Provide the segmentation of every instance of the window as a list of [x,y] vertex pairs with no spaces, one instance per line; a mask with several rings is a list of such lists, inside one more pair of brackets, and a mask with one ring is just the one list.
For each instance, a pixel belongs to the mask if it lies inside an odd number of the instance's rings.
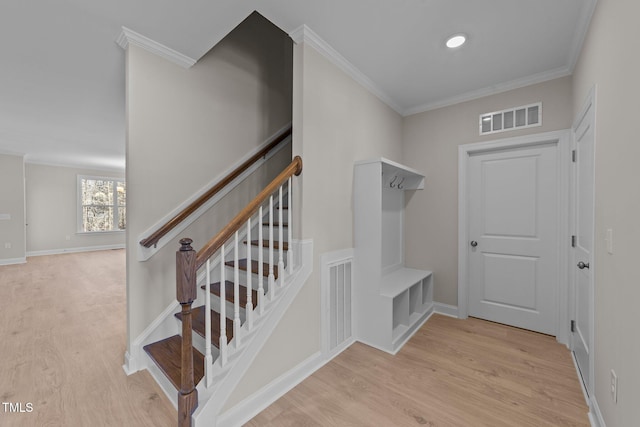
[[122,231],[126,229],[126,184],[123,179],[86,176],[78,176],[78,199],[79,213],[78,218],[79,228],[79,232],[99,232]]

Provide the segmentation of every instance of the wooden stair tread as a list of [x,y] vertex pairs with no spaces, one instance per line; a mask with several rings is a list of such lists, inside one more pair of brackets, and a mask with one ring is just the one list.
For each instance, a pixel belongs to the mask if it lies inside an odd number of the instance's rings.
[[[206,338],[205,331],[205,306],[200,306],[192,309],[192,329],[197,333],[204,338]],[[212,309],[211,312],[211,330],[212,344],[219,349],[220,335],[220,314]],[[227,343],[233,338],[233,321],[226,317],[226,329]],[[175,314],[176,318],[182,321],[182,315],[180,312]]]
[[[258,261],[252,260],[251,263],[251,272],[255,274],[259,274],[259,265]],[[247,259],[239,259],[239,269],[244,271],[248,271],[247,263]],[[269,272],[269,264],[263,261],[263,276],[268,278]],[[277,265],[273,265],[274,274],[274,278],[277,279],[278,277],[278,269]],[[234,267],[234,261],[228,261],[224,264],[230,267]]]
[[[262,240],[262,245],[261,245],[264,249],[269,247],[269,240]],[[252,240],[251,243],[252,246],[260,246],[259,240]],[[273,244],[274,249],[279,249],[280,242],[278,241],[274,241]],[[283,242],[283,250],[287,251],[288,249],[288,242]],[[247,244],[247,240],[243,243]]]
[[[177,390],[180,390],[181,370],[181,356],[182,338],[179,334],[160,341],[144,346],[145,351],[172,383]],[[194,380],[197,385],[204,376],[204,355],[194,348],[193,353]]]
[[[225,280],[225,298],[227,302],[233,303],[234,282],[229,281]],[[239,294],[240,292],[239,304],[242,308],[246,308],[247,302],[247,287],[243,285],[239,285]],[[216,282],[211,284],[210,288],[210,292],[216,296],[220,297],[220,282]],[[252,290],[252,303],[254,308],[256,307],[257,303],[258,294],[256,290]],[[207,286],[203,285],[200,287],[205,290]]]

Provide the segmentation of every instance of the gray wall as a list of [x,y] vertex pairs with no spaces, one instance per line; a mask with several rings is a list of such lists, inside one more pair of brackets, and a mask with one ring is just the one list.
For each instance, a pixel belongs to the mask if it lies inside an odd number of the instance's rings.
[[124,171],[119,172],[44,165],[27,163],[25,167],[26,184],[27,252],[29,256],[41,254],[54,253],[104,247],[125,246],[125,232],[91,233],[78,233],[77,221],[78,213],[77,175],[85,175],[107,177],[124,178]]
[[[0,214],[8,214],[11,218],[7,220],[0,219],[0,265],[24,262],[26,250],[25,235],[25,195],[24,162],[22,156],[0,154]],[[5,247],[10,244],[10,248]]]
[[[640,272],[637,267],[639,251],[640,229],[638,222],[640,211],[639,169],[640,149],[637,126],[640,109],[638,98],[640,91],[640,58],[637,47],[640,31],[637,19],[640,14],[640,3],[635,1],[599,0],[597,5],[583,50],[574,73],[573,86],[573,115],[580,111],[590,89],[596,85],[595,230],[595,344],[594,348],[595,366],[595,396],[607,427],[623,427],[637,425],[640,419],[640,336],[638,332],[638,320],[635,314],[640,297]],[[611,368],[618,374],[618,402],[614,404],[609,389]],[[613,230],[614,251],[612,255],[606,252],[604,237],[608,228]]]
[[[127,247],[128,345],[175,299],[175,252],[179,246],[176,241],[171,242],[145,263],[137,260],[136,248],[143,232],[181,204],[291,121],[291,70],[292,42],[287,36],[261,17],[253,14],[190,69],[184,69],[135,46],[130,46],[127,51],[126,79],[127,89],[127,163],[128,209]],[[185,231],[184,236],[194,237],[194,249],[198,249],[232,218],[270,178],[269,173],[257,173],[246,186],[231,194],[203,219]]]
[[[434,274],[434,301],[457,306],[457,276],[458,262],[457,258],[458,198],[458,145],[555,130],[568,129],[571,125],[571,77],[558,79],[410,116],[405,118],[403,129],[403,163],[426,174],[425,189],[417,192],[408,200],[406,209],[405,244],[406,263],[410,267],[431,270]],[[481,136],[479,135],[478,122],[480,114],[533,103],[542,101],[543,115],[542,126]]]

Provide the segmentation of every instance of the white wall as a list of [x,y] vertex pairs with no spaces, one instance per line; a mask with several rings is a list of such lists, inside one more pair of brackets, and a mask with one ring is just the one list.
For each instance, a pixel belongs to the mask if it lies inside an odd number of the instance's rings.
[[[127,100],[127,165],[128,211],[127,246],[128,346],[175,298],[175,251],[180,247],[175,240],[148,261],[139,263],[135,251],[142,233],[267,139],[291,120],[291,40],[269,22],[253,14],[190,69],[185,69],[134,46],[128,47],[126,68]],[[268,180],[270,171],[254,174],[255,181],[231,194],[207,215],[207,219],[194,224],[180,237],[193,237],[196,251],[233,217]]]
[[312,48],[302,43],[294,47],[294,152],[303,158],[303,172],[293,185],[303,186],[293,203],[301,218],[301,226],[296,227],[296,237],[314,240],[314,263],[312,275],[259,355],[225,405],[227,409],[320,350],[320,256],[326,252],[353,247],[353,211],[352,207],[353,167],[355,161],[383,156],[396,161],[401,159],[401,145],[402,119],[399,115]]
[[125,232],[91,233],[78,233],[77,221],[78,213],[77,175],[85,175],[107,177],[124,178],[124,171],[119,172],[44,165],[27,163],[25,167],[27,227],[27,255],[54,253],[103,247],[125,246]]
[[[607,427],[623,427],[640,425],[640,338],[636,313],[640,295],[640,272],[637,268],[640,237],[640,206],[639,173],[640,146],[637,127],[640,110],[638,99],[640,92],[640,58],[637,47],[640,36],[640,27],[637,22],[640,15],[640,3],[636,1],[599,0],[573,77],[573,109],[574,115],[580,110],[590,89],[597,85],[596,107],[595,260],[594,264],[595,284],[595,397]],[[609,389],[610,369],[615,369],[619,379],[617,404],[613,402]],[[613,231],[614,253],[610,256],[605,249],[604,234],[610,227]]]
[[[571,77],[558,79],[418,114],[405,118],[403,128],[403,163],[426,174],[425,189],[416,192],[406,201],[405,254],[407,266],[434,271],[434,299],[442,303],[457,305],[457,280],[458,261],[457,257],[458,197],[458,145],[536,133],[571,128]],[[481,136],[479,135],[478,124],[480,114],[533,103],[542,101],[543,115],[542,126]]]
[[[25,194],[24,171],[24,162],[22,156],[0,154],[0,215],[8,214],[10,219],[0,219],[0,265],[24,262],[26,250],[25,235]],[[10,248],[5,247],[10,244]]]

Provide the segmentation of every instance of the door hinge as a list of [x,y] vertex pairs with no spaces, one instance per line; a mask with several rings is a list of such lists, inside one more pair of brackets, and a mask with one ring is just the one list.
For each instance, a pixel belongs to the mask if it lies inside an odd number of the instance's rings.
[[576,163],[577,155],[576,150],[572,150],[572,162]]
[[576,325],[575,320],[571,320],[570,326],[572,334],[573,333],[575,332],[575,327]]
[[571,237],[571,247],[576,247],[576,237],[577,236],[573,235]]

